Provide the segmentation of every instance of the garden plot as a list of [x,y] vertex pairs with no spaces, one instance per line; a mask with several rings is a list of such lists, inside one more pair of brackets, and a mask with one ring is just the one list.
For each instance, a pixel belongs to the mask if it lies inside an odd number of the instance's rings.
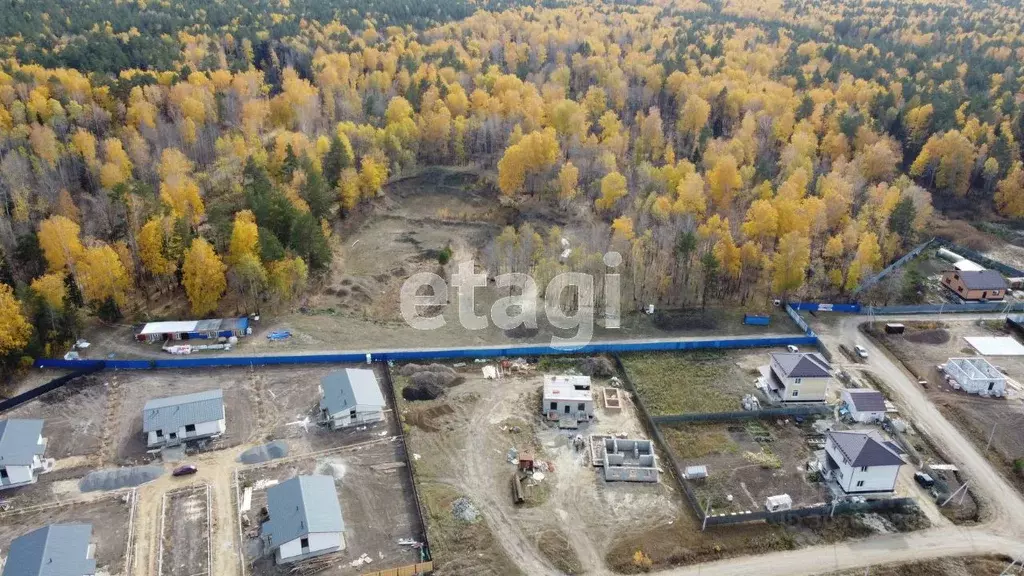
[[665,352],[622,355],[622,361],[630,378],[652,415],[729,412],[742,410],[741,401],[745,395],[752,394],[765,401],[754,384],[760,375],[758,369],[769,363],[769,353],[775,350],[765,348],[733,351],[706,350],[689,352]]
[[210,490],[208,485],[201,484],[165,493],[163,497],[159,556],[158,565],[158,576],[210,576],[212,567]]
[[60,502],[22,509],[16,508],[10,512],[0,513],[0,549],[6,555],[12,541],[19,536],[50,524],[61,523],[87,523],[92,525],[92,542],[95,546],[94,558],[97,562],[97,574],[106,574],[110,576],[128,575],[130,542],[134,526],[133,509],[133,492],[125,491],[97,499]]
[[948,419],[962,429],[980,451],[984,452],[990,436],[993,440],[986,454],[1020,490],[1024,492],[1024,395],[1019,387],[1024,381],[1024,357],[1002,356],[987,359],[1009,377],[1006,389],[1007,398],[982,397],[951,388],[937,368],[951,357],[978,356],[977,352],[963,339],[968,336],[1011,336],[1002,321],[967,321],[947,320],[941,323],[931,322],[905,322],[906,330],[903,335],[886,335],[882,323],[874,324],[867,328],[868,333],[893,354],[914,375],[928,384],[926,391],[930,398]]
[[766,498],[773,495],[790,494],[794,508],[821,504],[827,499],[825,486],[808,477],[807,464],[814,456],[814,448],[807,443],[810,436],[806,430],[792,421],[751,420],[719,423],[661,426],[662,431],[681,467],[706,465],[709,475],[707,479],[689,481],[703,507],[710,503],[711,514],[764,510]]
[[241,512],[244,563],[248,573],[256,575],[286,575],[292,573],[293,565],[275,566],[272,550],[266,550],[259,536],[260,515],[267,502],[267,488],[297,475],[328,475],[334,477],[345,528],[345,550],[328,556],[324,559],[309,562],[326,568],[317,574],[346,576],[399,567],[420,561],[419,549],[403,542],[420,540],[420,527],[412,496],[412,485],[400,442],[387,436],[361,444],[340,448],[324,453],[287,458],[239,470],[237,476],[239,494],[252,489],[249,510]]
[[118,440],[117,457],[119,464],[134,464],[150,460],[154,457],[147,453],[145,438],[142,429],[142,413],[145,403],[150,399],[194,393],[218,388],[223,389],[226,425],[226,432],[221,436],[207,442],[207,449],[218,449],[232,447],[257,439],[260,409],[258,391],[251,372],[243,369],[217,368],[205,370],[161,370],[118,373],[120,390],[120,412],[117,420],[118,434],[114,437]]

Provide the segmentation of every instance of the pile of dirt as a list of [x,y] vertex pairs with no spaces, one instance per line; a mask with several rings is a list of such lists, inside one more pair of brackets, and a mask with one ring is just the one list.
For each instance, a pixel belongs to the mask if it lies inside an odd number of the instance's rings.
[[406,400],[429,400],[437,398],[444,394],[445,388],[456,385],[462,382],[463,378],[457,374],[454,369],[446,365],[434,363],[429,365],[407,364],[399,369],[399,374],[409,378],[410,384],[403,389],[402,394]]
[[288,445],[283,441],[274,441],[267,444],[251,448],[245,451],[238,457],[238,461],[245,464],[255,464],[265,462],[286,456],[289,450]]
[[945,344],[950,340],[950,335],[948,331],[943,329],[931,329],[918,331],[906,332],[903,337],[907,341],[912,343],[938,345]]
[[399,368],[398,373],[402,376],[410,377],[418,373],[426,372],[456,375],[455,370],[449,366],[441,364],[435,363],[427,365],[422,365],[413,363],[409,363]]
[[139,467],[126,467],[102,470],[91,472],[80,481],[79,487],[82,492],[99,491],[106,491],[138,486],[156,479],[165,473],[161,466],[141,466]]
[[452,504],[452,515],[458,520],[468,523],[475,522],[479,516],[479,512],[467,498],[463,497],[455,500]]
[[611,360],[603,356],[597,356],[582,359],[577,364],[577,370],[582,374],[593,377],[605,378],[609,378],[615,375],[615,367]]

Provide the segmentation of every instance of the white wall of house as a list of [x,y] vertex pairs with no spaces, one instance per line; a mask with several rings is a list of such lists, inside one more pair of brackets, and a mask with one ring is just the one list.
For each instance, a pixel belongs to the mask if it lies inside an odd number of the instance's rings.
[[[176,430],[159,430],[163,435],[157,435],[157,431],[150,431],[147,436],[147,443],[148,447],[157,447],[167,445],[175,445],[180,443],[186,441],[223,434],[226,429],[226,422],[224,419],[196,424],[194,430],[186,427],[182,427]],[[170,434],[174,434],[173,439]]]
[[846,404],[851,416],[854,421],[862,423],[871,423],[882,422],[885,417],[885,411],[858,411],[852,399],[852,395],[848,391],[844,390],[841,394],[841,398]]
[[333,414],[328,417],[331,427],[335,429],[368,424],[384,420],[383,406],[356,405],[351,409]]
[[[29,483],[35,482],[37,478],[33,466],[7,466],[2,468],[6,475],[6,479],[0,474],[0,489],[2,489]],[[40,465],[35,468],[41,467],[41,463]]]
[[566,416],[575,416],[578,421],[590,420],[594,415],[594,404],[593,400],[579,401],[569,401],[561,399],[555,399],[545,398],[543,401],[544,414],[550,416],[556,412],[559,418]]
[[890,492],[894,490],[899,472],[900,465],[860,467],[853,467],[838,449],[830,438],[826,445],[826,451],[838,465],[838,469],[833,472],[833,478],[846,493]]
[[281,545],[276,552],[276,558],[278,563],[292,562],[311,557],[317,555],[337,551],[344,549],[344,538],[342,532],[332,532],[328,533],[311,533],[306,536],[308,547],[303,550],[301,538],[292,540]]

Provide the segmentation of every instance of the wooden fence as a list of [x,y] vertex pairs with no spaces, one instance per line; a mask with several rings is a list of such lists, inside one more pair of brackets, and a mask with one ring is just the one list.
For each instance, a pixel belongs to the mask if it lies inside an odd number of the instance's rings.
[[433,570],[433,561],[427,561],[400,567],[361,574],[361,576],[414,576],[431,573]]

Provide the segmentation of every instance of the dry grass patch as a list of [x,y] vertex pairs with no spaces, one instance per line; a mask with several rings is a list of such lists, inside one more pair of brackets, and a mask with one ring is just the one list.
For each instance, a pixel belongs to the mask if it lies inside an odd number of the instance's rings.
[[626,355],[621,358],[630,378],[652,415],[661,415],[687,413],[708,413],[734,411],[739,409],[739,397],[722,391],[723,384],[736,378],[735,366],[726,353],[718,351],[700,351],[681,353],[649,353]]

